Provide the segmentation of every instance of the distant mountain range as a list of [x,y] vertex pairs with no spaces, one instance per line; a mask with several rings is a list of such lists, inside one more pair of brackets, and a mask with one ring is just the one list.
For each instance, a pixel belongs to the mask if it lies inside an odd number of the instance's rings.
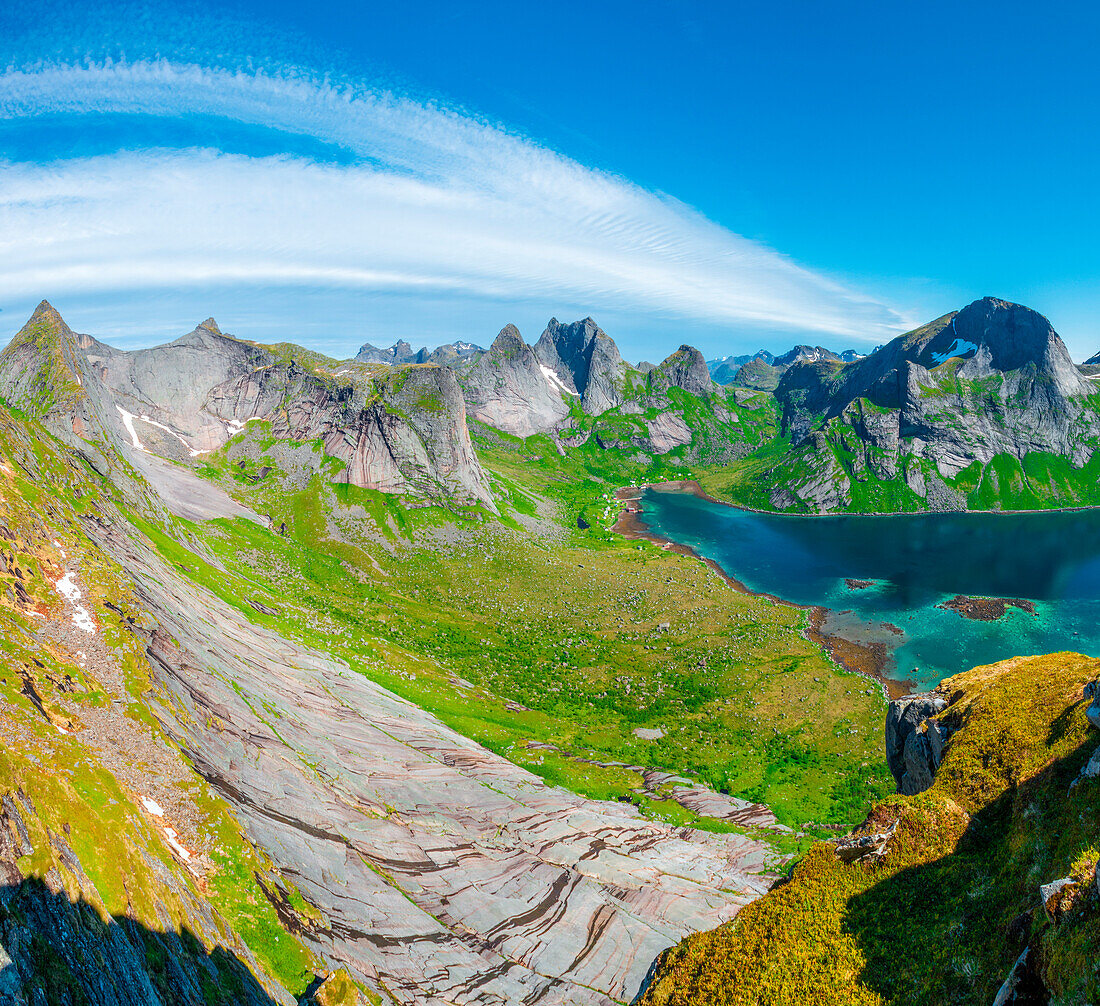
[[950,509],[1081,504],[1100,497],[1090,463],[1100,443],[1095,362],[1077,368],[1047,319],[1025,307],[985,297],[866,354],[800,345],[778,356],[766,351],[705,362],[699,351],[685,344],[658,364],[631,365],[591,317],[567,324],[552,318],[533,346],[512,325],[504,326],[487,351],[468,341],[415,351],[403,340],[384,350],[365,344],[353,360],[339,362],[291,345],[265,347],[223,335],[212,318],[169,345],[127,353],[73,332],[45,302],[0,358],[0,394],[94,458],[100,435],[185,464],[204,452],[217,449],[255,420],[270,422],[272,435],[292,441],[317,440],[340,467],[339,480],[368,488],[494,508],[493,493],[471,445],[468,421],[511,437],[547,436],[560,451],[583,448],[704,465],[730,465],[729,498],[756,507],[797,511]]
[[738,384],[738,375],[748,365],[748,370],[741,379],[741,386],[759,388],[774,389],[782,372],[795,363],[827,360],[853,362],[868,354],[862,354],[851,348],[839,354],[819,346],[798,345],[778,357],[762,349],[751,355],[729,356],[707,361],[708,370],[715,381],[722,385]]
[[452,364],[466,359],[476,353],[485,352],[482,348],[471,343],[459,341],[442,345],[433,350],[425,348],[414,350],[408,341],[400,340],[389,348],[379,349],[368,343],[361,346],[354,359],[358,362],[379,363],[390,365],[415,364]]

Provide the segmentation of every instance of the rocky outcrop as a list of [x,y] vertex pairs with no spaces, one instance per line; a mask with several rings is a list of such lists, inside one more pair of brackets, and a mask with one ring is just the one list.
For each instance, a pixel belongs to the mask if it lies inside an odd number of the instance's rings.
[[591,318],[565,325],[552,318],[533,349],[538,362],[552,371],[567,390],[579,396],[582,409],[593,416],[622,405],[625,376],[630,367],[622,359],[615,343]]
[[851,502],[851,481],[847,472],[839,463],[821,433],[815,433],[808,443],[795,456],[799,461],[791,477],[772,489],[769,495],[770,503],[778,509],[804,508],[813,512],[847,509]]
[[1089,722],[1095,727],[1100,729],[1100,679],[1087,684],[1084,691],[1084,697],[1089,703],[1086,709],[1086,716]]
[[838,857],[843,863],[870,862],[883,858],[887,853],[890,840],[896,832],[898,822],[896,819],[888,828],[881,832],[843,837],[837,840],[836,851]]
[[671,385],[698,396],[708,395],[715,388],[702,353],[689,345],[681,345],[678,350],[665,359],[657,368],[665,377]]
[[936,692],[903,697],[890,702],[885,725],[885,743],[887,764],[897,783],[899,793],[910,795],[927,790],[932,784],[936,770],[942,760],[944,748],[950,736],[950,729],[935,719],[948,705],[946,697]]
[[463,398],[451,369],[427,364],[378,373],[346,364],[329,371],[290,356],[222,334],[211,318],[187,335],[161,347],[124,352],[86,336],[75,336],[53,308],[44,303],[0,358],[0,393],[14,404],[24,403],[51,429],[84,452],[96,452],[94,440],[101,433],[142,470],[150,468],[139,455],[153,455],[188,463],[221,446],[255,420],[270,422],[274,436],[297,441],[320,441],[326,455],[343,463],[331,480],[388,493],[410,493],[440,502],[483,505],[495,510],[492,494],[469,439]]
[[556,372],[538,360],[533,349],[527,345],[514,325],[507,325],[498,335],[488,351],[478,356],[458,374],[470,415],[479,421],[514,435],[524,437],[554,429],[569,416],[569,399],[577,398],[575,389],[565,385]]

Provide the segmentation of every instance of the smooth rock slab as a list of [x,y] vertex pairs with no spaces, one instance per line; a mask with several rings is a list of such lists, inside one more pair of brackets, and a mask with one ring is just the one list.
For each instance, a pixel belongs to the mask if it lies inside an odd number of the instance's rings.
[[591,800],[554,787],[448,729],[438,719],[319,652],[307,650],[255,625],[205,591],[182,579],[141,544],[122,536],[114,526],[89,525],[89,531],[129,569],[144,607],[160,623],[147,642],[162,722],[201,773],[232,803],[248,834],[326,920],[302,919],[303,937],[334,969],[341,966],[404,1003],[505,1004],[601,1004],[634,999],[655,957],[687,933],[721,924],[770,887],[771,846],[736,835],[716,835],[646,821],[629,805]]

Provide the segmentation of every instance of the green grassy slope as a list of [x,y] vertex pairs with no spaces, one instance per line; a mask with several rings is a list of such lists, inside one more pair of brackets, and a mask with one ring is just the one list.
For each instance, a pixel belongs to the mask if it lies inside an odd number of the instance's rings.
[[[613,490],[640,478],[680,477],[690,473],[667,458],[642,466],[625,454],[587,445],[561,456],[546,437],[523,441],[487,431],[476,440],[480,457],[504,499],[502,519],[456,513],[314,478],[297,480],[283,450],[255,423],[224,450],[208,457],[202,472],[272,519],[282,534],[245,522],[221,522],[187,529],[224,563],[228,576],[154,526],[144,526],[162,552],[242,611],[292,637],[321,646],[479,742],[554,781],[591,795],[634,799],[656,816],[669,811],[635,795],[641,781],[632,773],[592,766],[578,758],[664,767],[772,806],[785,823],[854,823],[888,786],[878,736],[885,705],[877,686],[837,668],[803,636],[803,612],[734,591],[698,561],[611,533]],[[659,741],[640,740],[637,728],[665,730]],[[251,599],[279,612],[275,617],[255,613]],[[533,742],[552,744],[559,752],[528,746]]]

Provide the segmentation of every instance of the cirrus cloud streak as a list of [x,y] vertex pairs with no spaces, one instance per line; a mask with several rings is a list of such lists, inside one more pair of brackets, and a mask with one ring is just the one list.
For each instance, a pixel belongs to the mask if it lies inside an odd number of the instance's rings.
[[503,128],[468,115],[347,83],[335,85],[298,72],[248,73],[162,62],[11,69],[0,76],[0,116],[9,127],[72,115],[94,130],[97,116],[122,114],[168,121],[203,115],[289,137],[307,136],[333,147],[332,160],[287,155],[259,157],[210,149],[132,149],[41,163],[27,161],[0,163],[0,297],[55,290],[97,292],[218,283],[303,285],[525,300],[554,297],[603,309],[723,324],[743,323],[877,340],[900,331],[906,321],[888,307],[716,224],[679,201],[585,166]]

